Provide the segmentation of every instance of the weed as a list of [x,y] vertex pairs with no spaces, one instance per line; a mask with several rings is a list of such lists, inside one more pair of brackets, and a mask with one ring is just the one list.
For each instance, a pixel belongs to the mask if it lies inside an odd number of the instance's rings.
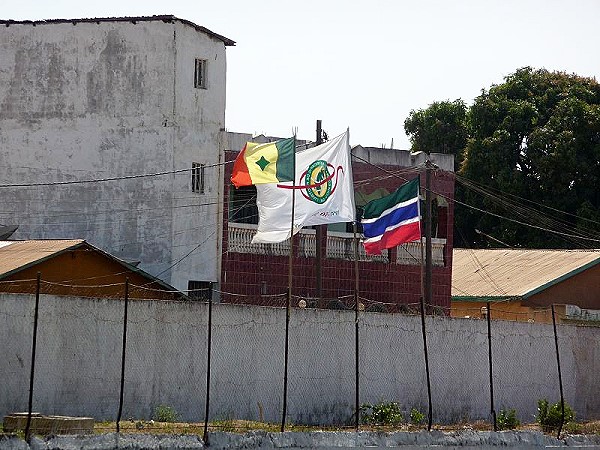
[[516,412],[515,409],[508,409],[510,410],[501,409],[496,419],[497,426],[499,431],[506,430],[512,430],[517,428],[520,424],[520,422],[516,416]]
[[584,426],[582,424],[572,421],[570,422],[565,424],[563,429],[566,433],[573,434],[585,434],[584,430]]
[[164,405],[160,405],[155,408],[154,419],[159,422],[177,422],[178,415],[172,407]]
[[373,405],[369,404],[364,404],[360,406],[360,410],[363,423],[378,425],[397,425],[403,422],[404,419],[399,406],[396,402],[382,402]]
[[234,432],[238,431],[238,428],[235,423],[232,419],[226,419],[222,420],[213,421],[212,426],[216,428],[220,431],[227,432]]
[[423,423],[425,419],[425,415],[417,409],[416,408],[412,408],[410,412],[410,419],[411,423],[415,425],[419,425]]
[[[559,402],[550,405],[547,399],[538,399],[538,412],[536,416],[536,420],[545,432],[551,432],[559,428],[561,424],[562,412],[561,403]],[[575,414],[572,408],[565,402],[564,405],[564,425],[575,420]]]

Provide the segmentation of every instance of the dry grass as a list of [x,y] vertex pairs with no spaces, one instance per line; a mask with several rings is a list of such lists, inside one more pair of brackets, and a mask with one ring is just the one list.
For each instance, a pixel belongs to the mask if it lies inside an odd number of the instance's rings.
[[[198,434],[202,435],[204,431],[204,423],[157,422],[155,421],[129,420],[127,421],[122,421],[120,425],[121,432],[128,433],[145,433],[168,434]],[[209,422],[208,431],[220,431],[242,433],[250,431],[259,430],[271,432],[280,432],[280,424],[239,420],[221,420]],[[97,433],[115,432],[116,428],[116,422],[97,422],[93,430]],[[340,428],[315,427],[301,426],[291,424],[286,426],[286,431],[340,430]]]
[[[126,433],[180,434],[193,434],[202,435],[204,431],[204,423],[178,423],[147,421],[136,421],[128,420],[121,422],[121,432]],[[208,431],[221,431],[239,433],[258,430],[270,432],[280,432],[280,424],[240,420],[222,420],[209,423]],[[460,431],[464,430],[485,431],[491,431],[493,428],[491,423],[483,421],[476,421],[445,425],[434,424],[432,429],[444,431]],[[570,423],[564,426],[563,433],[576,434],[600,435],[600,420],[578,423]],[[361,425],[360,430],[365,431],[381,431],[385,432],[402,431],[426,431],[426,425],[403,424],[398,426],[381,426]],[[286,424],[286,431],[353,431],[355,427],[329,427]],[[95,433],[104,433],[116,431],[116,422],[96,422],[95,427]],[[526,430],[541,431],[539,425],[534,423],[520,425],[516,430]]]

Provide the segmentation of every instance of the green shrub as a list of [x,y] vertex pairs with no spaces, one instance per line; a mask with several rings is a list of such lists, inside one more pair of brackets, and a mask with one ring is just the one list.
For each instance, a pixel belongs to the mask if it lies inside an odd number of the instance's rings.
[[573,422],[566,423],[563,428],[564,432],[571,434],[584,434],[584,427],[579,423],[572,421]]
[[509,430],[516,429],[520,424],[520,422],[516,416],[516,412],[514,408],[507,411],[505,409],[501,409],[496,419],[496,422],[498,430]]
[[397,425],[403,422],[404,419],[399,406],[396,402],[382,402],[373,405],[369,404],[364,404],[360,406],[360,410],[363,423],[377,425]]
[[419,425],[423,423],[425,419],[425,415],[415,408],[412,408],[410,412],[410,422],[416,425]]
[[177,422],[178,415],[172,407],[164,405],[160,405],[155,408],[154,416],[154,420],[161,422]]
[[[545,432],[551,432],[559,428],[561,422],[562,410],[560,401],[550,405],[547,399],[540,399],[538,402],[538,412],[536,418],[537,421]],[[564,405],[564,424],[571,422],[575,419],[575,414],[572,408],[565,402]]]

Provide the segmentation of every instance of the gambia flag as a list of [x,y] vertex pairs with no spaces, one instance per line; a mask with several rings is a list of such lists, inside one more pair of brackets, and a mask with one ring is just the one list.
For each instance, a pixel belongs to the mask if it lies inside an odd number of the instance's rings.
[[232,183],[238,188],[242,186],[246,186],[258,184],[275,183],[286,181],[293,181],[295,172],[295,141],[294,137],[273,142],[262,144],[247,142],[235,160],[231,178]]
[[371,201],[365,205],[363,216],[361,221],[365,238],[363,242],[367,254],[378,255],[384,249],[392,248],[404,243],[421,239],[420,222],[419,187],[420,183],[419,176],[413,180],[402,185],[393,193],[379,199]]

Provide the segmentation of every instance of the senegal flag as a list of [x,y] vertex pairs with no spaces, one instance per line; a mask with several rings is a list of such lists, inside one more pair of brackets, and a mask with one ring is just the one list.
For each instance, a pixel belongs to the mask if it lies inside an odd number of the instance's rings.
[[294,146],[295,140],[294,137],[264,144],[247,142],[235,160],[231,178],[232,183],[238,188],[242,186],[246,186],[258,184],[275,183],[286,181],[294,181],[295,165],[295,150]]

